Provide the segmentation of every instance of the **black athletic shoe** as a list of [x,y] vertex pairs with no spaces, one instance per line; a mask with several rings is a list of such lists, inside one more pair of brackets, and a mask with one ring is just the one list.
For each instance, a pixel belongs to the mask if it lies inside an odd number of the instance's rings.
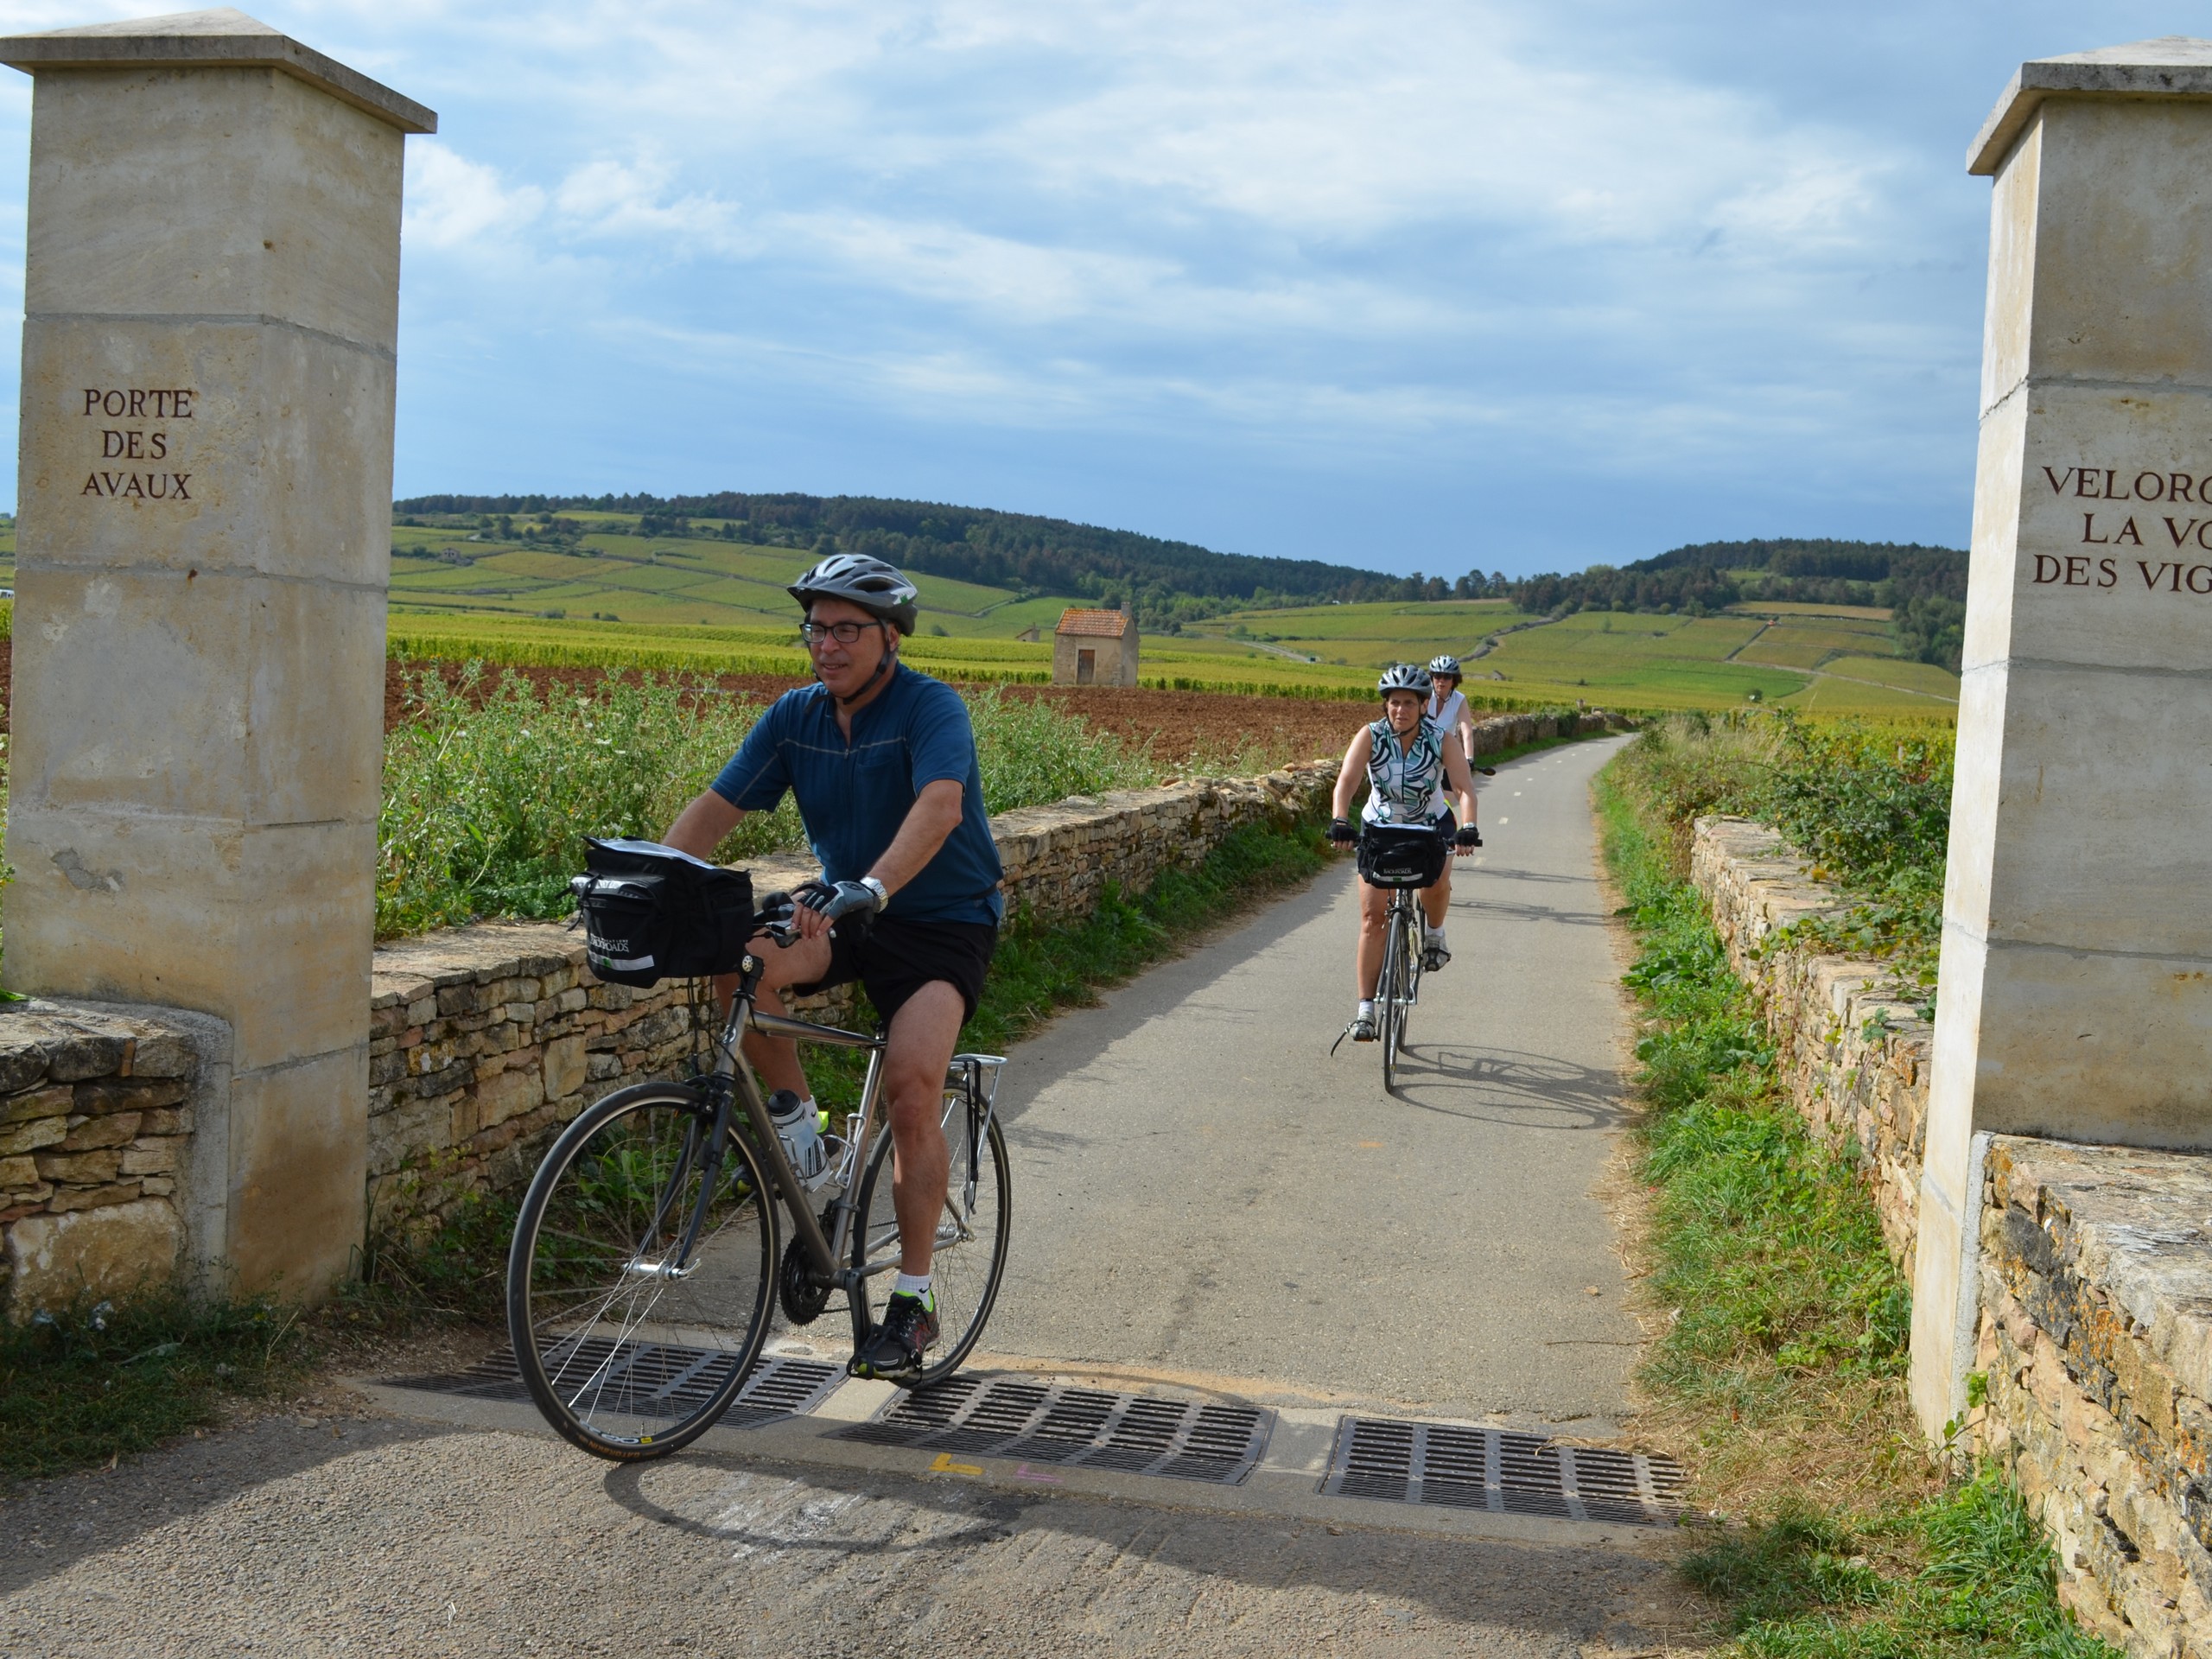
[[938,1338],[939,1325],[932,1295],[926,1305],[921,1297],[895,1294],[889,1298],[884,1316],[848,1367],[853,1376],[894,1382],[916,1375],[922,1368],[925,1352]]
[[1425,941],[1421,957],[1422,969],[1426,973],[1438,972],[1451,961],[1451,953],[1443,943],[1432,938]]

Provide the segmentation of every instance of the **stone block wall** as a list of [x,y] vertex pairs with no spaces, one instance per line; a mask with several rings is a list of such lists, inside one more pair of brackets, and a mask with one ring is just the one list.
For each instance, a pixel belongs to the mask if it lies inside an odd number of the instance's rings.
[[1968,1420],[1980,1446],[2005,1459],[2057,1546],[2062,1596],[2085,1624],[2133,1656],[2212,1659],[2212,1157],[1993,1136],[1985,1158],[1986,1188],[1980,1231],[1982,1313],[1976,1369],[1986,1379],[1986,1401]]
[[[1979,1245],[1978,1359],[1984,1402],[1969,1411],[1956,1444],[2005,1461],[2055,1545],[2061,1596],[2085,1624],[2137,1659],[2212,1659],[2212,1156],[1992,1135],[1986,1138]],[[1882,988],[1882,965],[1796,949],[1773,936],[1790,922],[1840,909],[1839,895],[1815,880],[1776,831],[1738,818],[1703,818],[1696,823],[1691,868],[1738,973],[1758,991],[1783,1055],[1783,1077],[1798,1109],[1818,1132],[1856,1143],[1892,1255],[1910,1274],[1932,1029]]]
[[1909,997],[1892,987],[1884,964],[1777,944],[1772,937],[1794,923],[1842,909],[1835,891],[1815,880],[1777,831],[1738,817],[1698,819],[1692,844],[1691,880],[1707,902],[1735,972],[1755,989],[1783,1058],[1782,1075],[1796,1105],[1812,1128],[1834,1141],[1853,1145],[1877,1205],[1888,1247],[1909,1278],[1912,1273],[1933,1030]]
[[4,1300],[22,1318],[40,1306],[65,1306],[82,1294],[104,1294],[173,1275],[185,1262],[195,1087],[201,1075],[204,1021],[124,1006],[37,1001],[8,1005],[0,1020],[0,1230],[4,1230]]

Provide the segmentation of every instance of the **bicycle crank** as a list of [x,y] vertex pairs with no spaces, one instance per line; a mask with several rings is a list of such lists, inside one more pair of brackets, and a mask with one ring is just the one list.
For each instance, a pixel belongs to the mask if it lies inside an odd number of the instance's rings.
[[810,1324],[823,1313],[835,1285],[817,1274],[800,1238],[795,1236],[785,1245],[778,1274],[779,1302],[786,1317],[795,1326]]

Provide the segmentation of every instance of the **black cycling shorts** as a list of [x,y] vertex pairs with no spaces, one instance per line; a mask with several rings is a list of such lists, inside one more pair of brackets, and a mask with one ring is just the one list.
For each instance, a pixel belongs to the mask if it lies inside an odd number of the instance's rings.
[[858,981],[886,1024],[924,985],[938,980],[953,984],[963,998],[966,1019],[974,1017],[999,930],[995,924],[911,920],[884,915],[862,930],[840,923],[830,935],[830,969],[819,982],[790,988],[800,997]]

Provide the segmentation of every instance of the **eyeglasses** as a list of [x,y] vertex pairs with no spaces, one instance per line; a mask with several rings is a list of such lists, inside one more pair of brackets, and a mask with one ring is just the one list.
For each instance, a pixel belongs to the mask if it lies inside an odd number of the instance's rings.
[[810,621],[802,624],[799,630],[802,639],[810,645],[819,644],[827,639],[833,639],[840,645],[849,645],[855,644],[864,630],[886,626],[880,620],[864,622],[841,620],[831,624],[818,624]]

